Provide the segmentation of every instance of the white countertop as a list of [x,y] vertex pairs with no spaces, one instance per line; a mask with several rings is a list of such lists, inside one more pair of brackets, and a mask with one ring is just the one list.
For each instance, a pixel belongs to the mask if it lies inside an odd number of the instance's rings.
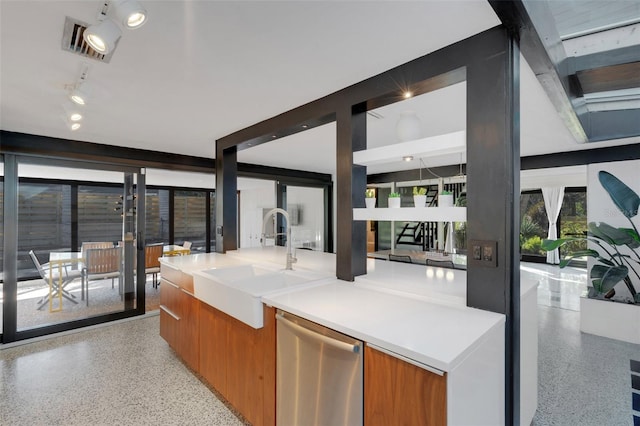
[[462,306],[450,306],[428,302],[358,287],[352,283],[339,280],[334,280],[325,284],[277,295],[268,295],[262,298],[264,303],[308,319],[353,337],[376,345],[403,356],[443,371],[450,371],[478,346],[488,332],[505,321],[504,315]]
[[[331,278],[315,285],[264,295],[261,299],[264,303],[284,310],[443,371],[450,371],[473,350],[492,329],[501,325],[505,319],[504,315],[466,307],[466,271],[387,261],[367,258],[367,274],[356,278],[353,283],[335,279],[335,254],[297,249],[295,269],[321,272]],[[163,258],[162,262],[191,275],[196,271],[250,264],[257,265],[263,264],[284,265],[286,250],[283,246],[241,249],[221,254],[215,253]],[[521,297],[536,288],[538,281],[534,275],[521,273]]]
[[159,259],[161,264],[177,269],[192,276],[195,271],[225,267],[236,266],[250,264],[250,262],[246,260],[231,257],[224,254],[216,253],[199,253],[185,256],[180,256],[162,257]]
[[[466,292],[467,270],[434,267],[417,264],[412,264],[368,258],[367,263],[367,274],[355,278],[356,287],[368,288],[393,294],[412,297],[431,302],[452,305],[466,306]],[[540,277],[525,271],[521,270],[520,290],[521,298],[536,288]]]

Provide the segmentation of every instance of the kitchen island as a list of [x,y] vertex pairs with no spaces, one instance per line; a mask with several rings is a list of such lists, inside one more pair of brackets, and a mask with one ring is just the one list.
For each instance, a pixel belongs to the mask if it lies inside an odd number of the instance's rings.
[[[274,247],[264,249],[242,249],[222,255],[212,254],[163,259],[161,294],[174,292],[173,280],[191,281],[191,287],[177,285],[186,301],[172,304],[174,311],[165,306],[161,312],[161,334],[192,369],[199,373],[253,424],[275,424],[275,307],[365,341],[364,411],[366,424],[383,424],[417,409],[416,416],[437,414],[432,420],[439,424],[500,424],[504,422],[504,315],[465,307],[466,272],[368,259],[368,274],[351,283],[331,278],[335,269],[335,255],[300,250],[294,269],[325,272],[327,278],[262,295],[261,299],[265,304],[263,326],[257,329],[199,300],[193,289],[193,279],[202,270],[260,264],[284,267],[284,248]],[[424,379],[395,386],[389,372],[394,370],[394,377],[415,377],[416,372],[402,374],[409,367],[425,375]],[[166,331],[180,322],[183,328],[175,333]],[[529,298],[536,285],[529,285],[523,294]],[[397,393],[392,399],[382,389]],[[186,357],[185,352],[197,352],[197,356]],[[424,383],[438,383],[426,389]],[[429,407],[428,413],[419,407]],[[178,308],[190,305],[191,309]]]

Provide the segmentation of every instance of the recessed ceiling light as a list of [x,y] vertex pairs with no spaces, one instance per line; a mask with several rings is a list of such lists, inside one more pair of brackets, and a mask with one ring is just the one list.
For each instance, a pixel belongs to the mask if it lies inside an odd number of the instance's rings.
[[412,156],[405,156],[401,158],[404,160],[402,161],[408,162],[412,161],[414,157]]
[[70,129],[73,131],[77,130],[81,127],[81,123],[77,122],[70,124]]
[[272,135],[272,137],[274,140],[277,136],[276,135]]
[[82,115],[80,113],[74,112],[76,113],[72,113],[69,117],[70,120],[76,122],[81,120],[82,119]]
[[306,129],[307,127],[308,129],[308,125],[304,124],[303,123],[302,128]]
[[409,91],[404,92],[404,95],[403,95],[405,99],[411,98],[413,95],[413,93]]

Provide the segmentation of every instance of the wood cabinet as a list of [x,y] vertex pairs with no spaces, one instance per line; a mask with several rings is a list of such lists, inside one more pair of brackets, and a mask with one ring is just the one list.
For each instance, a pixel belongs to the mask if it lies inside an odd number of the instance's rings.
[[202,302],[200,313],[199,341],[200,357],[200,374],[239,412],[253,425],[275,425],[275,358],[276,354],[275,339],[275,312],[273,308],[264,307],[264,327],[255,329]]
[[187,365],[195,371],[199,371],[199,341],[198,337],[199,321],[199,310],[201,302],[192,295],[193,285],[192,277],[181,273],[177,274],[163,267],[160,294],[160,334],[184,361]]
[[387,425],[447,425],[446,374],[440,375],[427,370],[377,350],[367,345],[365,349],[364,376],[364,422],[366,426]]

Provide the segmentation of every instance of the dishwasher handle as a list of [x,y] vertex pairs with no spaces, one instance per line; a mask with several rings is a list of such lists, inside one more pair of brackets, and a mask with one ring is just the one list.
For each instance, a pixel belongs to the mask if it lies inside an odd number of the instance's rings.
[[289,320],[279,313],[276,313],[276,320],[280,321],[284,325],[297,333],[320,341],[334,348],[348,352],[359,353],[361,345],[358,343],[353,344],[334,339],[330,337],[315,332],[293,322]]

